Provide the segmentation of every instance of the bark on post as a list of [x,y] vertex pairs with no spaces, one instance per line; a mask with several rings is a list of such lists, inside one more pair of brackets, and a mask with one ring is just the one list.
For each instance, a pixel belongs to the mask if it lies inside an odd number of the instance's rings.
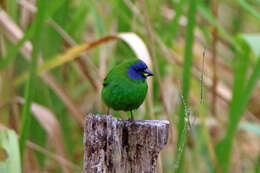
[[157,173],[157,160],[159,152],[167,142],[168,137],[169,121],[153,120],[137,120],[133,123],[125,120],[120,120],[109,115],[95,115],[89,114],[86,118],[84,134],[84,173]]

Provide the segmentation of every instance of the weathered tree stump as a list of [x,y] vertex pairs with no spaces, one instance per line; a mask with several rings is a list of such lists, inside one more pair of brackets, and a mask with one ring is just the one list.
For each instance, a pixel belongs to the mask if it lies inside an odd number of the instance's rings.
[[110,115],[95,115],[90,114],[86,118],[84,134],[84,173],[157,173],[157,160],[159,152],[167,142],[168,137],[169,121],[151,120],[137,120],[132,122],[115,118]]

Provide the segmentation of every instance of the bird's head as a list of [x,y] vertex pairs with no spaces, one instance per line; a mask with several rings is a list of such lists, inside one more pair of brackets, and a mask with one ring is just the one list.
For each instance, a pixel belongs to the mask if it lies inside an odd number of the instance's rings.
[[147,66],[144,62],[140,60],[140,61],[135,62],[134,64],[129,67],[128,72],[128,76],[133,79],[137,80],[141,79],[145,79],[149,76],[153,76],[153,73],[149,70]]

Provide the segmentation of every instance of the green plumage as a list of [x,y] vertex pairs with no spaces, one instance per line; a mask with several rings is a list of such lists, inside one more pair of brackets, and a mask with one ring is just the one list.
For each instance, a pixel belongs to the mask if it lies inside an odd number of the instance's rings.
[[126,61],[114,67],[108,74],[104,80],[102,92],[102,98],[104,102],[109,108],[114,108],[112,109],[117,110],[130,111],[136,109],[142,104],[146,96],[148,86],[145,78],[139,79],[138,80],[130,78],[128,74],[128,69],[133,65],[141,61],[137,59],[132,59],[127,61]]

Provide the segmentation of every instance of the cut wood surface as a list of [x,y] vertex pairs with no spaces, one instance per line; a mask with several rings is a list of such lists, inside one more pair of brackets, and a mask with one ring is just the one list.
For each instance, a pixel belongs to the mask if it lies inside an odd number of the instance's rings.
[[164,120],[136,120],[132,122],[125,120],[121,120],[110,115],[94,115],[90,114],[86,117],[84,135],[84,173],[157,173],[157,159],[160,152],[167,142],[168,136],[169,122]]

